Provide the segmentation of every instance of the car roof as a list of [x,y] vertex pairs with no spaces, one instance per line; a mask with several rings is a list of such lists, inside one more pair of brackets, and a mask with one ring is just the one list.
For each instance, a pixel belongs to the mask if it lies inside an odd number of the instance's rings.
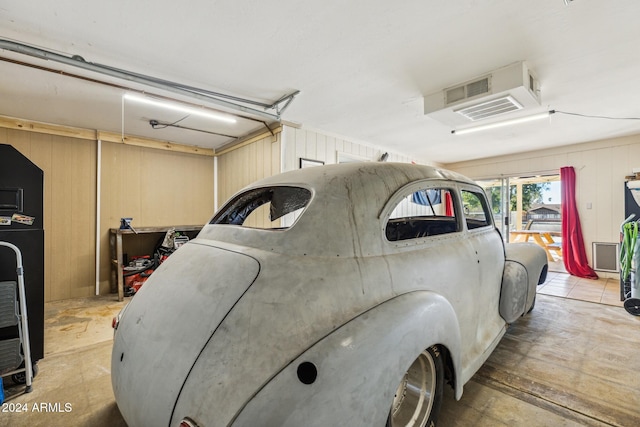
[[248,247],[267,249],[274,252],[322,256],[352,257],[377,255],[385,252],[384,233],[385,220],[379,216],[389,200],[399,189],[413,182],[426,180],[443,181],[452,181],[475,186],[473,181],[457,173],[430,166],[402,163],[363,162],[311,167],[284,173],[260,180],[240,191],[231,200],[245,192],[261,188],[285,186],[301,187],[311,190],[311,201],[292,227],[286,230],[268,230],[215,224],[207,226],[200,237],[224,241]]
[[256,188],[274,185],[301,185],[319,192],[332,188],[336,181],[356,181],[366,177],[370,186],[377,187],[380,191],[389,190],[388,197],[403,186],[410,182],[426,179],[440,179],[451,180],[473,184],[473,181],[461,174],[432,166],[407,163],[381,162],[352,162],[348,163],[303,168],[272,176],[256,182],[246,188]]

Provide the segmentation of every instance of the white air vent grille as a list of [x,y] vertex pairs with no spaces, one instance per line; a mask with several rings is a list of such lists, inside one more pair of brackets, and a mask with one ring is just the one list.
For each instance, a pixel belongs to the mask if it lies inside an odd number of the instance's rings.
[[516,114],[531,110],[531,112],[538,111],[541,105],[540,86],[534,73],[529,69],[523,60],[447,87],[441,90],[424,96],[424,114],[432,119],[451,127],[456,128],[479,122],[483,119],[491,120],[495,116],[502,118],[512,112]]
[[480,120],[506,113],[519,110],[523,108],[521,104],[516,101],[512,96],[506,96],[500,98],[469,106],[455,111],[457,113],[472,121]]
[[592,242],[592,246],[594,270],[609,272],[619,272],[618,262],[619,256],[619,245],[615,243]]
[[486,94],[490,92],[490,84],[489,77],[485,77],[485,78],[463,85],[446,90],[446,105],[450,105],[476,96]]

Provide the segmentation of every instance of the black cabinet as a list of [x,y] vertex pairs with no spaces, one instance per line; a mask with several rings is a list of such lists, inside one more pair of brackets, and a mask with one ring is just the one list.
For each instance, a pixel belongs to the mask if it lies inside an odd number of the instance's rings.
[[[22,252],[32,362],[44,358],[44,230],[43,207],[43,171],[10,145],[0,144],[0,240],[16,245]],[[17,281],[16,266],[16,255],[10,248],[0,247],[0,281]],[[2,328],[0,332],[0,340],[17,336],[17,328]]]

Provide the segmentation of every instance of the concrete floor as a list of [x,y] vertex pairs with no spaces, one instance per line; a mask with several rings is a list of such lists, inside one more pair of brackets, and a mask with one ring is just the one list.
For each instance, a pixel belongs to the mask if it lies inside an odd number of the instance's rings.
[[[510,327],[499,346],[486,363],[465,387],[461,401],[455,401],[452,390],[446,385],[439,427],[468,426],[640,426],[640,388],[637,378],[640,371],[640,317],[631,316],[618,306],[539,294],[534,312]],[[45,358],[39,362],[39,375],[35,378],[33,393],[20,395],[23,387],[12,385],[10,379],[4,378],[8,404],[13,404],[13,412],[0,412],[0,426],[125,426],[114,400],[110,382],[111,318],[124,305],[111,296],[50,303],[46,306]],[[16,412],[18,406],[26,411]],[[36,411],[38,407],[49,411]]]
[[129,300],[118,302],[115,294],[102,297],[68,300],[45,304],[45,358],[38,362],[39,372],[33,383],[33,392],[23,395],[24,386],[13,385],[10,378],[5,378],[5,408],[11,412],[0,413],[0,426],[82,426],[113,427],[126,426],[116,406],[110,379],[110,362],[113,334],[111,320]]

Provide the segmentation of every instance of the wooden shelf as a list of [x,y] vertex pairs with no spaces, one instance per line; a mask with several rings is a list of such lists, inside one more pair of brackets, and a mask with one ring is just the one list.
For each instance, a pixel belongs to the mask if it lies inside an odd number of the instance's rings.
[[202,229],[203,225],[180,225],[176,226],[142,227],[134,227],[135,231],[131,229],[110,228],[109,233],[110,252],[111,260],[112,272],[111,276],[112,284],[117,284],[118,300],[121,301],[124,299],[123,260],[123,236],[127,235],[129,240],[132,236],[155,234],[163,234],[172,229],[182,233],[197,233]]

